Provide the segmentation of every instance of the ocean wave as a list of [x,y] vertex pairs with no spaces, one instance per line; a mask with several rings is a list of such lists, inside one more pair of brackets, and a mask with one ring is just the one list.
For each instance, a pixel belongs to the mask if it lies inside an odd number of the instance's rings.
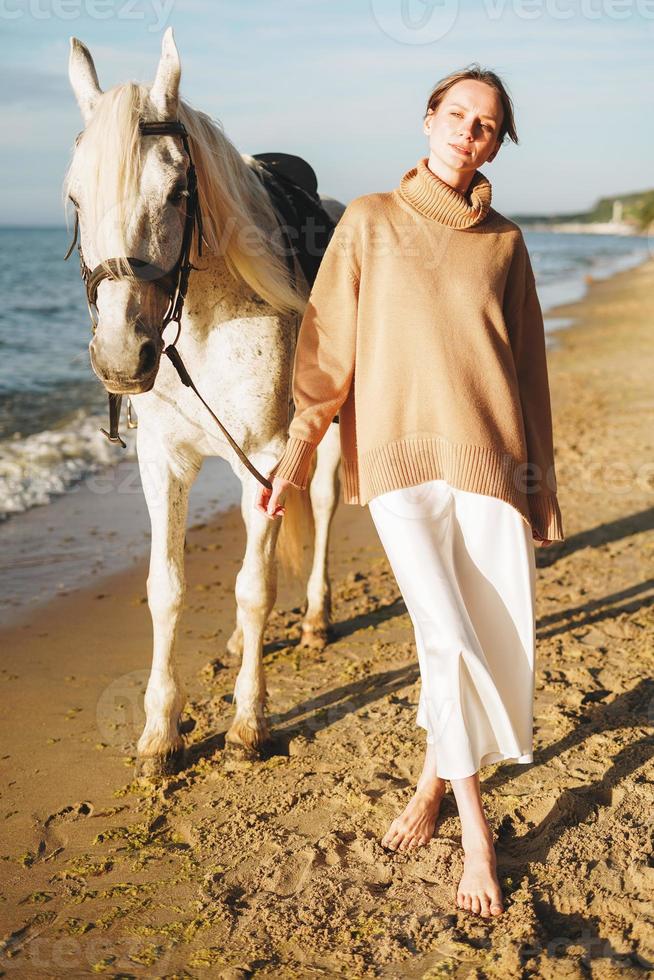
[[52,315],[66,311],[68,307],[62,304],[47,304],[36,303],[30,304],[15,305],[10,312],[19,313],[25,313],[45,315]]
[[99,430],[109,424],[106,415],[90,415],[79,409],[63,425],[55,429],[38,432],[25,437],[6,440],[0,443],[0,520],[33,507],[49,503],[54,497],[64,493],[85,477],[128,458],[135,458],[135,430],[120,430],[128,449],[123,450],[110,443]]

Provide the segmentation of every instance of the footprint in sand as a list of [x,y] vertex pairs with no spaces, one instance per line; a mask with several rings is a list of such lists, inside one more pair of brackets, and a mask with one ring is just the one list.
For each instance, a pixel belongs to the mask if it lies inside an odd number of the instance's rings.
[[306,848],[296,853],[292,853],[283,859],[270,877],[261,886],[266,890],[271,891],[281,897],[288,897],[299,893],[305,886],[311,876],[311,871],[318,853],[312,848]]
[[44,826],[48,827],[52,821],[59,820],[74,821],[81,817],[92,816],[94,808],[93,804],[87,801],[81,801],[64,807],[60,810],[48,816],[44,822]]
[[29,943],[35,940],[56,918],[58,914],[54,911],[42,910],[33,916],[21,926],[2,939],[3,965],[7,966],[11,959]]
[[384,863],[388,858],[386,853],[374,837],[358,837],[353,843],[351,850],[353,856],[366,866],[361,875],[367,884],[372,886],[387,885],[391,883],[393,875],[393,870],[389,863]]
[[564,827],[577,824],[585,819],[586,815],[583,804],[571,789],[565,788],[558,792],[548,793],[533,803],[521,807],[521,817],[529,828],[528,836],[516,836],[513,830],[513,818],[506,820],[502,834],[504,847],[511,851],[518,850],[522,856],[530,854],[533,850],[540,851],[545,844],[555,841]]
[[320,857],[324,864],[330,867],[347,864],[350,857],[349,845],[355,840],[356,835],[351,832],[340,831],[339,832],[334,831],[318,839],[317,843],[320,850]]
[[62,826],[93,815],[94,809],[93,804],[87,801],[81,801],[64,807],[49,815],[43,821],[37,814],[33,814],[35,836],[37,837],[36,852],[39,858],[46,858],[67,845],[68,841],[67,835],[62,832]]

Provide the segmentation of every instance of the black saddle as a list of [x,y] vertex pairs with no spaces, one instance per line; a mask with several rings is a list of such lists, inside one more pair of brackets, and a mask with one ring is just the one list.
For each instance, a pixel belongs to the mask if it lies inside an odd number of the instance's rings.
[[285,153],[262,153],[253,155],[255,159],[264,164],[277,175],[283,177],[304,190],[319,201],[317,176],[309,163],[299,156]]
[[[323,208],[319,197],[317,176],[309,163],[299,156],[285,153],[261,153],[252,155],[265,169],[257,173],[264,184],[282,225],[292,232],[293,243],[285,233],[287,263],[291,280],[295,284],[295,278],[293,257],[296,256],[310,288],[314,283],[322,257],[334,231],[335,223]],[[332,421],[339,423],[339,418],[337,414]]]
[[322,257],[335,228],[335,223],[329,216],[322,206],[318,192],[318,184],[315,172],[309,163],[299,156],[282,153],[263,153],[252,155],[264,168],[257,172],[268,192],[283,227],[287,231],[291,231],[291,241],[286,237],[286,256],[293,281],[295,282],[293,256],[297,258],[310,288],[313,285]]

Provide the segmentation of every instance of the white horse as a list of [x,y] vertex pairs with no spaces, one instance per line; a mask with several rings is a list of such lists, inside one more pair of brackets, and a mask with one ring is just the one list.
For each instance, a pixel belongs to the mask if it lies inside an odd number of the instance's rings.
[[[134,256],[167,271],[176,264],[182,243],[189,159],[177,135],[141,136],[138,122],[180,120],[188,131],[203,216],[203,255],[198,257],[196,235],[191,260],[200,270],[191,273],[177,347],[199,391],[256,468],[266,476],[283,453],[293,409],[291,382],[297,330],[310,291],[296,260],[296,288],[274,243],[278,223],[252,157],[238,152],[217,123],[179,98],[180,60],[170,27],[164,34],[159,64],[152,87],[127,82],[102,93],[90,51],[72,37],[68,75],[85,124],[65,180],[65,192],[76,207],[84,260],[91,269],[111,256]],[[195,394],[181,383],[169,359],[160,355],[165,342],[175,338],[174,322],[160,332],[168,300],[153,283],[128,275],[104,278],[98,286],[96,328],[90,345],[91,365],[108,392],[130,396],[138,413],[137,450],[140,474],[150,516],[152,536],[147,592],[153,627],[153,660],[145,697],[146,724],[137,746],[139,770],[152,773],[174,770],[184,745],[181,714],[186,701],[175,666],[174,645],[185,590],[184,549],[188,493],[206,456],[226,458],[242,483],[241,510],[248,537],[243,562],[235,581],[236,627],[227,644],[228,653],[242,656],[234,692],[236,711],[225,742],[238,752],[257,753],[269,735],[265,715],[266,691],[262,660],[264,629],[277,595],[276,547],[280,524],[255,509],[259,483],[242,462]],[[300,643],[322,647],[327,642],[331,609],[327,563],[330,525],[340,493],[338,424],[332,424],[318,448],[306,494],[290,488],[280,543],[284,567],[297,570],[307,526],[314,528],[314,549]],[[324,208],[336,222],[345,210],[342,203],[323,196]]]

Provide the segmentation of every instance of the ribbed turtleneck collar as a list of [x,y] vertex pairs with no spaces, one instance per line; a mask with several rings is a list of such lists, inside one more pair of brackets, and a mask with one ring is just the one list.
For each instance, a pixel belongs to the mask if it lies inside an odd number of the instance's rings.
[[428,166],[428,157],[419,160],[416,167],[406,172],[400,182],[399,193],[404,200],[425,216],[433,219],[442,224],[458,229],[464,229],[480,223],[486,218],[490,207],[492,190],[490,182],[480,171],[476,171],[465,194],[454,189],[430,170]]

